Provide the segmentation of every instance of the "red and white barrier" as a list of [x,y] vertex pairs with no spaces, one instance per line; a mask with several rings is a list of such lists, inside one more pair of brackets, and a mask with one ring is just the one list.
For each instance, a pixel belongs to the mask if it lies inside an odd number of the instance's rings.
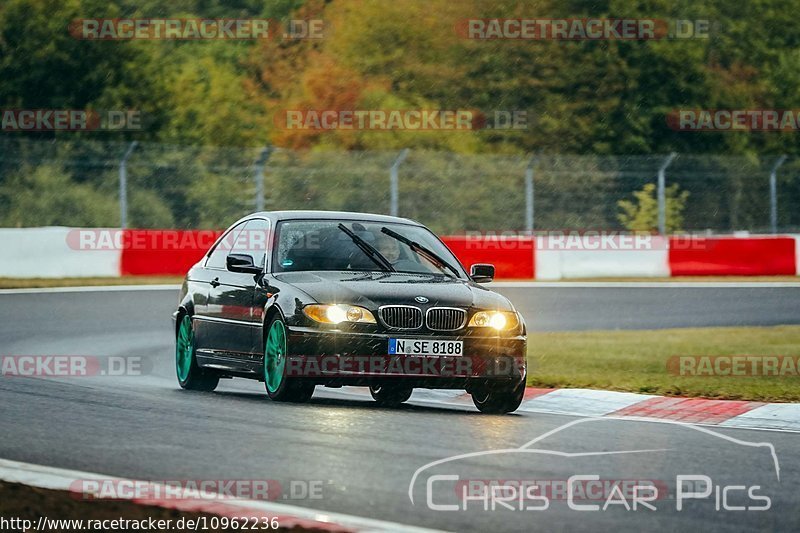
[[467,268],[476,263],[487,263],[494,264],[497,278],[516,279],[530,279],[535,277],[534,250],[534,241],[532,237],[526,236],[500,236],[477,238],[466,236],[447,236],[442,239],[448,247]]
[[[800,236],[726,236],[692,237],[674,236],[667,239],[656,236],[603,236],[593,235],[542,236],[488,235],[481,236],[447,236],[442,239],[466,267],[476,263],[491,263],[495,265],[498,279],[529,279],[550,280],[584,278],[758,275],[800,275]],[[200,259],[221,233],[213,230],[153,230],[75,229],[59,227],[0,229],[0,276],[13,278],[112,277],[127,275],[182,275]]]
[[[119,250],[112,249],[84,251],[73,246],[70,237],[74,230],[63,227],[42,227],[38,228],[0,228],[0,277],[19,278],[107,277],[114,277],[121,275],[120,266],[121,254]],[[114,232],[118,230],[90,230]]]
[[652,277],[670,277],[667,244],[666,238],[649,236],[649,242],[637,248],[633,243],[629,247],[620,243],[618,238],[610,239],[611,245],[601,247],[596,238],[588,237],[581,237],[573,248],[555,246],[544,241],[538,246],[535,259],[536,265],[536,279],[551,280],[578,278]]
[[210,230],[171,230],[167,232],[160,230],[124,230],[126,246],[122,250],[120,262],[121,275],[181,275],[186,273],[192,265],[199,261],[213,244],[222,232]]
[[783,236],[726,237],[694,237],[687,246],[670,246],[669,263],[671,276],[738,275],[746,276],[751,275],[798,275],[797,249],[799,237]]

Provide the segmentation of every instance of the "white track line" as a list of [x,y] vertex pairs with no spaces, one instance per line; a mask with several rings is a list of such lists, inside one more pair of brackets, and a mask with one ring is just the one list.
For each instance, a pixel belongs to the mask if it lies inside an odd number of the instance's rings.
[[[285,504],[259,500],[243,500],[239,499],[227,501],[223,498],[207,500],[208,509],[200,508],[196,511],[214,513],[214,506],[220,503],[249,510],[256,510],[275,515],[287,516],[316,523],[354,529],[360,531],[393,532],[405,532],[420,533],[438,531],[429,529],[415,527],[388,521],[365,518],[339,513],[334,513]],[[123,478],[20,462],[0,459],[0,480],[53,490],[67,491],[74,490],[75,484],[87,480],[134,481]]]
[[0,289],[0,295],[48,293],[65,293],[88,292],[118,292],[141,291],[165,291],[169,290],[178,291],[182,285],[172,285],[163,284],[159,285],[133,285],[85,286],[63,287],[31,288],[7,289]]

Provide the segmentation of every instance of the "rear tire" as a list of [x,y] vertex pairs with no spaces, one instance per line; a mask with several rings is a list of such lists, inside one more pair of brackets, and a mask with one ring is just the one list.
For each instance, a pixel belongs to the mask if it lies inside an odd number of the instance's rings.
[[195,350],[194,334],[192,321],[190,315],[182,315],[176,335],[176,372],[179,384],[183,389],[209,392],[215,390],[219,381],[219,376],[212,371],[203,369],[197,364]]
[[288,354],[286,329],[282,317],[277,313],[267,327],[264,354],[264,381],[267,394],[270,399],[278,401],[302,403],[308,401],[313,395],[315,388],[315,384],[304,382],[300,379],[286,376],[287,367],[286,362]]
[[407,401],[410,397],[414,388],[397,386],[374,385],[369,387],[370,393],[372,397],[380,406],[389,407],[396,407]]
[[480,412],[488,414],[505,414],[515,411],[520,405],[524,396],[525,386],[525,381],[523,380],[512,388],[506,386],[494,387],[488,386],[477,389],[471,393],[473,402]]

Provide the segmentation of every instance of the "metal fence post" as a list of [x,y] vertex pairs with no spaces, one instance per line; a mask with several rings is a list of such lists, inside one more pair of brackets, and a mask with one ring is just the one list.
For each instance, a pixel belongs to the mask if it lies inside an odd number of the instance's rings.
[[119,196],[120,218],[120,227],[123,229],[127,228],[127,214],[128,210],[127,203],[127,161],[138,144],[138,141],[133,141],[129,146],[119,163]]
[[406,158],[409,152],[409,149],[403,149],[395,160],[390,169],[390,216],[398,216],[399,190],[399,183],[398,170],[399,166]]
[[264,192],[264,168],[272,152],[272,146],[266,146],[261,151],[255,165],[255,172],[254,176],[255,182],[256,195],[255,202],[256,211],[263,211],[265,207]]
[[770,206],[770,226],[772,235],[777,233],[777,171],[779,168],[785,161],[787,157],[786,155],[781,155],[772,167],[769,180]]
[[666,157],[658,171],[657,197],[658,205],[658,230],[660,235],[666,235],[666,214],[665,171],[677,155],[674,151]]
[[525,180],[525,223],[526,231],[531,234],[533,233],[534,225],[534,166],[539,156],[532,155],[526,167]]

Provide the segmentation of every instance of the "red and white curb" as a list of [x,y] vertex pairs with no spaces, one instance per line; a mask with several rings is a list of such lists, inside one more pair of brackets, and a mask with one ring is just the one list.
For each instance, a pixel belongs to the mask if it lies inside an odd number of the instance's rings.
[[[244,500],[202,493],[200,499],[148,498],[137,498],[126,500],[137,504],[154,506],[188,512],[206,513],[220,516],[276,519],[281,529],[298,528],[330,532],[406,532],[419,533],[437,531],[397,523],[317,510],[291,505],[259,500]],[[96,481],[133,482],[135,481],[92,473],[0,459],[0,481],[22,484],[45,489],[72,492],[78,497],[84,496],[75,489],[87,481]],[[163,494],[168,493],[162,485],[160,490],[147,490],[151,494]],[[155,487],[160,485],[156,483],[151,484]]]
[[[556,414],[589,417],[628,417],[640,419],[644,418],[676,421],[685,423],[738,428],[791,431],[800,431],[800,403],[772,403],[694,398],[668,397],[622,392],[585,389],[544,389],[528,387],[522,403],[517,412]],[[463,407],[472,405],[470,396],[462,391],[452,390],[420,390],[414,392],[409,402],[427,405],[439,405]],[[365,390],[353,388],[345,393],[349,395],[370,396]]]

